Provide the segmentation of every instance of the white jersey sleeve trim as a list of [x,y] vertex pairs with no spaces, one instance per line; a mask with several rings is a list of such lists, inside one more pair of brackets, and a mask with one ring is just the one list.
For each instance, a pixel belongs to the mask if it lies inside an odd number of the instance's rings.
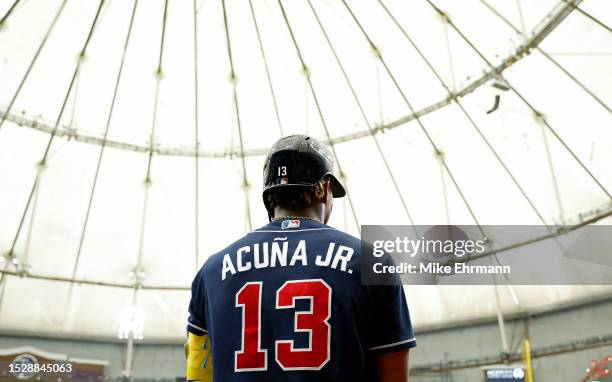
[[188,325],[192,327],[197,329],[206,333],[208,333],[208,331],[207,330],[196,325],[190,322],[188,322]]
[[388,348],[416,341],[415,337],[408,339],[392,343],[378,346],[372,347],[367,350],[376,350]]

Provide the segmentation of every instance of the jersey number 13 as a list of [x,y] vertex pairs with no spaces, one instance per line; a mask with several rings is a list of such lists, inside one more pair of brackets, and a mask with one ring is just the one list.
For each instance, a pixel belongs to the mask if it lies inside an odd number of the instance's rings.
[[[331,287],[321,279],[287,281],[276,292],[276,309],[295,309],[295,300],[300,299],[310,300],[310,310],[295,312],[295,331],[309,333],[309,346],[305,348],[294,348],[294,340],[275,340],[275,360],[283,370],[320,370],[330,359],[330,337],[331,327],[329,323],[331,312]],[[268,366],[267,349],[261,349],[261,326],[262,282],[248,282],[237,292],[235,300],[236,307],[242,308],[242,333],[241,350],[235,351],[234,360],[234,372],[257,371],[267,370]]]

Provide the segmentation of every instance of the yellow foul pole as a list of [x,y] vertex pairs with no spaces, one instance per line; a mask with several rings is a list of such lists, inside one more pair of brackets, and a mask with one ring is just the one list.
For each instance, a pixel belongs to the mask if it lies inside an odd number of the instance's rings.
[[531,359],[531,355],[530,344],[528,339],[525,339],[523,346],[523,361],[526,366],[525,375],[525,382],[533,382],[533,377]]

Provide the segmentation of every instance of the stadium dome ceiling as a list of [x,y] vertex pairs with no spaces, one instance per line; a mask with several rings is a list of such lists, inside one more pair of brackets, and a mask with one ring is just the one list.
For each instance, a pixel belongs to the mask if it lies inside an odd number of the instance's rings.
[[[71,335],[116,337],[122,310],[134,304],[143,309],[145,338],[174,339],[184,335],[189,282],[206,257],[268,220],[261,202],[261,172],[265,151],[279,136],[303,132],[333,144],[351,197],[337,201],[331,224],[357,235],[359,224],[577,224],[587,219],[610,223],[612,180],[612,91],[612,8],[606,1],[397,0],[365,1],[234,1],[0,0],[0,248],[2,269],[0,330]],[[415,326],[422,327],[496,315],[492,287],[412,286],[407,293]],[[501,290],[500,297],[505,314],[558,304],[611,290],[603,286],[516,287]]]

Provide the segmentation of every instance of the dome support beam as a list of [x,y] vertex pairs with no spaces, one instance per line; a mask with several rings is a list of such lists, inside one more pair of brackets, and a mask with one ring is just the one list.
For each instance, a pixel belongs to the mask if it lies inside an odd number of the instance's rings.
[[[482,236],[486,237],[486,235],[479,223],[478,219],[475,214],[471,206],[449,167],[443,155],[439,154],[443,152],[435,142],[419,117],[415,117],[416,121],[421,130],[431,145],[433,152],[437,155],[441,163],[462,200],[466,208],[477,226]],[[397,80],[380,51],[345,0],[341,0],[344,6],[362,33],[363,36],[384,68],[407,107],[412,114],[415,114],[415,110],[408,98],[400,86]]]
[[[371,132],[371,136],[392,183],[399,198],[405,213],[409,221],[410,225],[415,225],[414,221],[411,215],[406,201],[403,196],[393,172],[377,137],[373,132],[372,126],[366,114],[364,106],[362,104],[354,86],[348,75],[342,62],[339,57],[335,48],[317,13],[310,0],[308,0],[309,7],[310,7],[323,35],[345,80],[355,102],[366,125]],[[419,236],[417,232],[417,237]]]
[[[5,112],[2,115],[2,119],[0,119],[0,129],[1,129],[8,116],[9,116],[16,100],[29,76],[37,60],[57,22],[65,7],[67,0],[63,0],[55,15],[42,40],[28,67],[7,107]],[[8,14],[4,16],[8,18]],[[4,18],[2,22],[4,24]]]
[[[588,94],[599,104],[609,112],[607,113],[612,113],[612,110],[604,101],[588,88],[585,84],[580,81],[549,54],[538,45],[534,48],[560,70],[579,87]],[[516,27],[496,9],[485,0],[480,0],[481,3],[494,14],[509,27],[522,37],[525,38],[525,34]]]
[[194,153],[195,197],[194,227],[195,251],[195,271],[197,274],[199,267],[199,213],[200,209],[199,196],[200,192],[199,187],[199,178],[200,170],[199,163],[200,159],[199,150],[200,146],[199,129],[199,73],[198,69],[199,61],[198,38],[198,16],[199,10],[197,4],[197,0],[193,0],[193,6],[194,58],[194,141]]
[[[594,211],[589,211],[584,214],[579,214],[574,224],[566,226],[564,230],[559,230],[554,232],[516,243],[491,251],[484,252],[476,257],[472,256],[470,260],[486,257],[494,254],[501,253],[514,249],[524,247],[546,240],[567,235],[585,226],[595,223],[604,219],[612,217],[612,203]],[[25,271],[20,272],[5,270],[0,270],[1,275],[6,276],[58,282],[82,284],[94,286],[109,287],[128,289],[134,289],[134,283],[121,283],[105,281],[85,279],[72,279],[69,277],[64,277],[32,273]],[[173,286],[147,285],[141,284],[138,289],[144,290],[167,291],[187,291],[191,290],[190,286]]]
[[256,33],[259,48],[266,74],[268,85],[272,99],[276,119],[279,127],[280,137],[284,137],[284,134],[279,111],[276,94],[273,85],[271,74],[266,56],[262,38],[260,32],[259,26],[254,9],[252,2],[252,0],[249,0],[249,4],[251,15]]
[[[39,166],[46,166],[49,153],[51,147],[59,127],[61,119],[65,111],[69,97],[74,87],[76,78],[77,78],[83,61],[86,56],[86,51],[99,18],[105,0],[101,0],[94,19],[90,28],[89,33],[80,54],[62,105],[42,157],[39,162]],[[19,225],[9,253],[13,253],[26,215],[29,209],[33,195],[38,187],[41,179],[40,172],[38,172],[33,184],[33,186],[30,193]]]
[[[484,134],[479,126],[463,106],[459,97],[454,97],[454,101],[476,132],[486,145],[509,177],[537,216],[542,224],[547,225],[543,216],[517,179],[496,150]],[[389,17],[402,33],[414,49],[441,84],[450,95],[451,91],[449,86],[434,67],[431,62],[398,21],[381,0],[379,2]]]
[[[533,40],[534,47],[538,44],[562,22],[582,0],[571,0],[571,6],[563,0],[554,8],[558,11],[554,12],[549,15],[550,19],[547,23],[544,19],[538,28],[542,33],[539,34],[538,38]],[[546,119],[542,119],[542,123],[580,166],[600,189],[605,193],[608,199],[612,201],[612,195],[594,175],[589,169],[578,157],[550,124]],[[448,23],[462,39],[483,61],[492,71],[496,68],[460,29],[449,18]],[[541,114],[507,79],[506,83],[511,91],[536,115]],[[426,0],[433,9],[439,13],[444,13],[430,0]]]
[[248,232],[252,230],[251,209],[250,204],[249,193],[250,185],[248,180],[245,160],[243,135],[238,98],[237,85],[237,78],[233,58],[226,5],[225,0],[222,0],[223,15],[227,48],[227,52],[230,65],[230,77],[232,88],[232,97],[238,131],[239,137],[240,158],[242,169],[242,187],[244,192],[245,202],[245,212]]
[[[160,41],[159,56],[157,69],[155,75],[155,88],[152,123],[149,142],[151,149],[155,141],[155,133],[157,125],[157,114],[159,106],[159,99],[161,83],[164,73],[163,66],[163,62],[168,10],[168,0],[165,0]],[[142,268],[142,263],[144,255],[144,248],[146,232],[147,215],[149,206],[149,195],[152,184],[152,179],[151,175],[152,171],[153,152],[152,148],[149,152],[145,178],[143,182],[144,191],[143,200],[143,206],[140,226],[140,230],[138,248],[138,254],[135,269],[139,272]],[[141,286],[141,279],[137,276],[132,286],[134,292],[132,305],[136,305],[137,293]]]
[[580,13],[592,21],[596,24],[608,31],[612,33],[612,28],[611,28],[603,22],[589,13],[585,11],[581,8],[577,4],[570,0],[562,0],[571,6]]
[[19,3],[22,0],[15,0],[11,6],[9,8],[5,14],[0,20],[0,29],[1,29],[5,26],[5,22],[6,22],[8,18],[16,8]]
[[115,84],[114,91],[107,119],[102,143],[101,144],[95,172],[90,192],[88,204],[79,241],[77,252],[72,272],[72,278],[76,277],[84,243],[87,229],[99,176],[102,161],[106,146],[106,141],[111,124],[117,97],[122,77],[125,60],[132,32],[135,17],[138,3],[138,0],[134,0],[134,3],[128,29],[124,44],[121,58]]
[[[297,41],[285,10],[282,4],[281,0],[278,1],[279,6],[299,60],[302,66],[302,70],[306,78],[307,84],[314,101],[319,117],[327,138],[328,143],[329,143],[338,168],[339,174],[341,178],[346,178],[346,175],[343,171],[334,143],[332,142],[330,132],[328,127],[320,104],[313,83],[312,83],[308,67],[303,56],[299,45]],[[359,233],[361,229],[359,222],[353,203],[349,190],[349,188],[345,183],[346,195],[353,217],[354,222]]]
[[[373,133],[378,134],[400,127],[411,121],[429,114],[449,105],[455,99],[463,98],[473,92],[493,78],[498,78],[506,70],[528,55],[552,30],[548,25],[557,24],[558,17],[563,9],[555,9],[523,44],[518,47],[497,65],[484,72],[481,76],[445,98],[390,122],[373,127],[372,132],[368,129],[363,130],[330,138],[326,142],[334,145],[367,137]],[[195,149],[190,146],[170,146],[158,145],[152,148],[148,144],[111,139],[107,139],[106,143],[108,147],[139,152],[146,152],[152,149],[157,155],[178,156],[195,156]],[[53,123],[38,117],[29,115],[24,112],[17,113],[12,111],[12,107],[7,107],[0,110],[1,117],[18,125],[51,134],[54,130]],[[77,141],[93,144],[100,144],[104,141],[101,135],[92,132],[71,130],[66,126],[60,126],[55,133],[59,137],[69,140],[73,139]],[[199,156],[210,158],[229,158],[240,155],[240,148],[231,147],[223,150],[199,150]],[[267,154],[267,148],[244,148],[244,156],[261,156]]]
[[[61,119],[64,113],[71,93],[74,87],[76,78],[77,78],[82,64],[86,56],[86,52],[101,14],[101,12],[106,0],[100,0],[95,16],[90,27],[89,32],[80,53],[70,82],[57,118],[43,154],[38,164],[41,168],[45,168],[50,150],[59,127]],[[27,214],[30,208],[34,196],[39,190],[42,175],[41,171],[38,170],[30,192],[12,244],[8,254],[11,257],[15,256],[15,249]],[[2,284],[3,278],[0,278],[0,284]],[[0,299],[0,304],[3,302]]]

